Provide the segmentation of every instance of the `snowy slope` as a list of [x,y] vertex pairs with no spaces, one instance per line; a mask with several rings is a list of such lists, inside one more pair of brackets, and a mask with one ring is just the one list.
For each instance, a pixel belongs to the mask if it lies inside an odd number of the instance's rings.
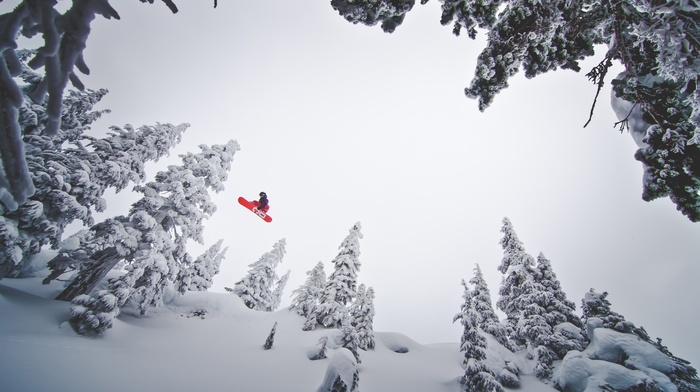
[[[261,312],[248,309],[237,295],[194,291],[171,299],[166,307],[154,309],[146,316],[136,316],[123,312],[104,336],[93,338],[77,336],[68,324],[69,304],[51,299],[62,289],[60,282],[44,286],[39,278],[5,279],[0,282],[0,385],[1,391],[189,391],[196,390],[217,391],[270,392],[318,391],[336,352],[342,350],[329,339],[327,359],[309,360],[318,350],[319,338],[336,335],[338,330],[321,328],[307,332],[302,331],[304,319],[286,309],[275,312]],[[376,332],[376,350],[360,351],[359,386],[360,391],[460,392],[458,380],[464,373],[458,343],[423,345],[397,332]],[[636,337],[606,329],[594,329],[592,342],[584,352],[572,351],[556,368],[554,378],[570,392],[597,392],[602,382],[623,390],[651,378],[667,392],[678,391],[662,373],[673,367],[673,362]],[[515,363],[521,371],[521,392],[547,392],[556,390],[531,375],[532,361],[526,360],[523,352],[513,354],[488,338],[487,362],[493,370],[508,361]],[[273,349],[265,351],[262,347],[275,322],[277,326]]]
[[[315,391],[321,385],[330,359],[311,361],[308,356],[323,335],[335,334],[335,330],[302,331],[303,319],[286,309],[271,313],[253,311],[245,307],[236,295],[194,291],[177,298],[165,308],[157,309],[142,318],[123,313],[104,337],[89,338],[77,336],[66,322],[69,304],[51,299],[61,289],[60,285],[42,286],[39,278],[26,279],[5,279],[0,282],[0,313],[4,316],[0,328],[0,378],[3,391],[150,391],[157,390],[180,391],[202,390],[213,391]],[[422,345],[399,333],[376,333],[377,349],[361,353],[359,386],[361,391],[459,391],[458,379],[463,373],[457,344]],[[553,390],[534,379],[525,377],[523,391],[544,391]],[[267,352],[262,346],[275,321],[278,325],[273,348]],[[204,317],[192,316],[197,309],[207,309]]]

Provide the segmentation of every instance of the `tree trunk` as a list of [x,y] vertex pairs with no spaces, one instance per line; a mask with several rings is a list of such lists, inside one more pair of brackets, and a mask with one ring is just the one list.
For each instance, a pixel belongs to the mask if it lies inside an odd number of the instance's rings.
[[4,261],[0,261],[0,280],[9,276],[11,269],[12,271],[12,266],[9,261],[5,260]]
[[115,248],[110,248],[99,252],[92,256],[93,262],[84,269],[78,273],[78,275],[65,290],[60,293],[56,298],[58,300],[71,301],[77,296],[91,292],[94,288],[122,258],[118,254]]

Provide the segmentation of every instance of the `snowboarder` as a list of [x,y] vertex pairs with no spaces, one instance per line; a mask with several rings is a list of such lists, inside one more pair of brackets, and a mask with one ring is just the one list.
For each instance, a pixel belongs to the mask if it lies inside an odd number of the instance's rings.
[[242,197],[238,197],[238,202],[243,206],[257,215],[262,219],[268,223],[272,221],[272,217],[271,217],[266,213],[270,206],[269,206],[267,197],[265,193],[261,192],[259,201],[249,201]]
[[266,193],[264,192],[260,192],[259,194],[260,198],[259,201],[253,201],[252,203],[257,209],[258,210],[266,213],[269,209],[270,208]]

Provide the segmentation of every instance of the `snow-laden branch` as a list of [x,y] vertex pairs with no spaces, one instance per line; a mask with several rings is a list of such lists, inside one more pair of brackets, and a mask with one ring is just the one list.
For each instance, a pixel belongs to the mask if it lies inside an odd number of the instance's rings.
[[[120,19],[119,15],[107,0],[73,0],[72,5],[63,15],[54,8],[57,2],[24,0],[12,11],[0,15],[0,200],[7,209],[14,210],[35,192],[29,173],[22,141],[22,132],[18,121],[20,108],[23,101],[20,85],[13,78],[21,72],[16,52],[19,35],[31,38],[41,33],[44,45],[38,49],[35,56],[28,64],[34,69],[44,68],[44,78],[29,95],[36,102],[47,100],[47,119],[44,128],[46,134],[56,136],[61,126],[61,115],[63,103],[63,93],[69,82],[82,91],[84,87],[74,69],[89,75],[89,69],[83,59],[83,54],[90,31],[90,23],[99,15],[109,19]],[[171,0],[162,0],[174,14],[179,10]],[[146,2],[153,3],[153,0],[140,0]]]

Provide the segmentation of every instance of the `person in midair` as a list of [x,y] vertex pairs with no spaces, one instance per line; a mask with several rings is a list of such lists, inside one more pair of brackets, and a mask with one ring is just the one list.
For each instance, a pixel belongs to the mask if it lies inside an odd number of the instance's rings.
[[257,201],[253,201],[252,203],[257,209],[258,210],[263,212],[267,212],[270,208],[269,203],[267,196],[265,192],[261,192],[259,193],[260,199]]

